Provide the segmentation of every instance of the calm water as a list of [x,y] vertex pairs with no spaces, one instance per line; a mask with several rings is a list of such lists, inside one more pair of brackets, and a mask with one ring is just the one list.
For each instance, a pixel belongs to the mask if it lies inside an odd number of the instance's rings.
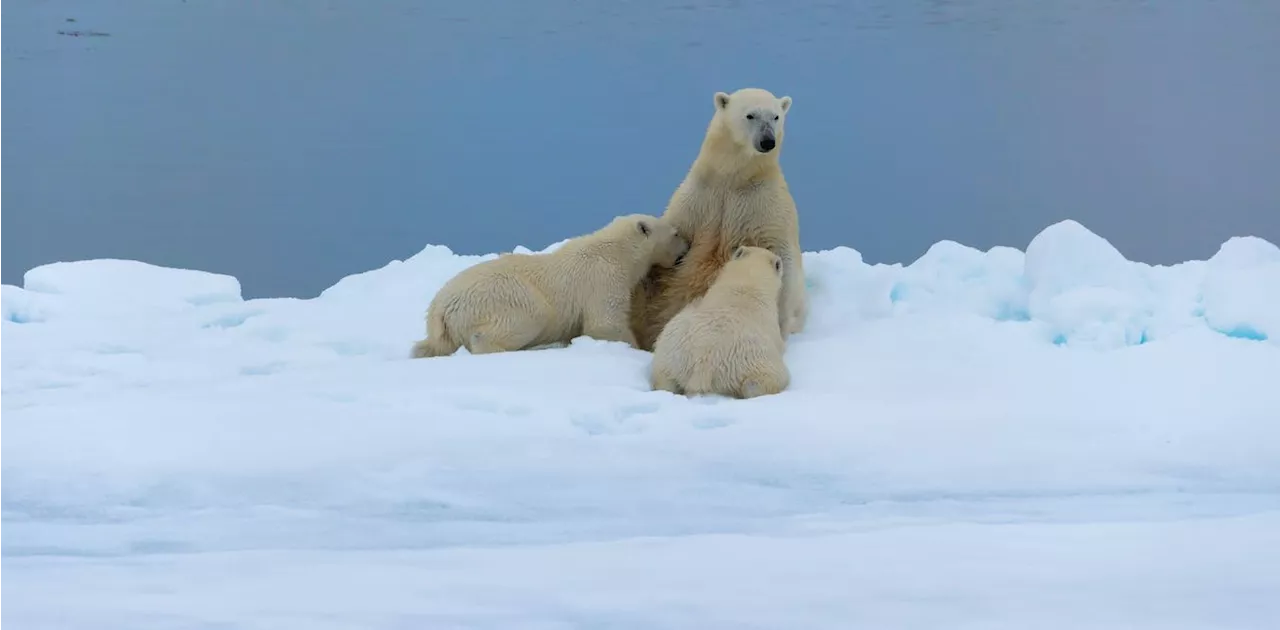
[[1107,237],[1131,258],[1157,263],[1210,256],[1227,236],[1252,233],[1280,243],[1280,6],[1275,0],[1084,0],[862,1],[472,0],[447,3],[401,0],[276,0],[254,3],[219,0],[5,0],[3,18],[3,281],[16,284],[30,266],[56,260],[120,257],[234,274],[248,295],[312,296],[343,276],[410,256],[432,242],[469,254],[539,246],[591,229],[620,212],[660,212],[695,155],[717,91],[753,85],[795,98],[782,159],[802,216],[802,242],[807,251],[848,244],[873,262],[910,262],[941,238],[980,247],[1025,245],[1042,227],[1069,216]]

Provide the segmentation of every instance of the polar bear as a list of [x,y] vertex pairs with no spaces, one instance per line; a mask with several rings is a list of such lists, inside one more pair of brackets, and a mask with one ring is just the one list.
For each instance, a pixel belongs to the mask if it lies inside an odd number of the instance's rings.
[[777,321],[783,338],[803,330],[808,309],[799,237],[798,213],[778,161],[783,142],[785,118],[793,101],[788,95],[778,98],[766,90],[746,87],[731,94],[717,92],[714,96],[715,112],[707,130],[700,151],[686,177],[672,196],[663,215],[691,245],[688,253],[674,269],[654,268],[635,289],[631,317],[632,329],[641,348],[649,349],[667,322],[687,304],[705,292],[730,254],[741,245],[765,247],[781,257],[783,280]]
[[744,398],[780,393],[790,385],[789,371],[784,361],[785,344],[777,320],[777,304],[782,288],[785,271],[781,257],[764,248],[743,246],[736,249],[705,294],[697,298],[671,319],[656,339],[651,367],[651,385],[653,389],[688,395],[716,394]]
[[638,346],[628,325],[631,291],[653,265],[671,267],[687,251],[688,244],[668,221],[651,215],[635,214],[617,217],[598,231],[566,241],[554,252],[538,254],[509,254],[465,268],[439,290],[428,307],[426,318],[427,338],[413,344],[411,359],[450,355],[463,345],[473,354],[513,351],[568,341],[580,335]]

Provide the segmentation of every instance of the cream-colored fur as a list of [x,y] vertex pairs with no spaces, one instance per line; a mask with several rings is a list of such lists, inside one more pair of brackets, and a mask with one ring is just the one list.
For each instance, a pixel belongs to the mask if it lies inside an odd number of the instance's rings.
[[553,252],[542,254],[509,254],[468,267],[445,284],[431,302],[426,315],[427,338],[414,344],[410,356],[416,358],[451,355],[464,345],[473,354],[520,350],[543,345],[567,342],[580,335],[637,345],[629,328],[630,292],[653,265],[671,267],[689,246],[668,221],[653,216],[636,214],[618,217],[599,231],[569,240]]
[[[688,174],[672,196],[663,216],[690,242],[689,252],[675,268],[654,268],[634,290],[631,324],[640,348],[651,348],[658,334],[675,314],[707,290],[722,265],[740,245],[764,247],[781,256],[784,272],[778,319],[782,338],[803,330],[807,317],[807,299],[799,237],[799,223],[796,208],[779,164],[784,134],[784,120],[793,100],[789,97],[776,98],[768,91],[748,87],[730,95],[720,92],[714,96],[715,110],[699,153]],[[775,145],[770,148],[766,142],[771,137]]]
[[743,398],[780,393],[788,387],[791,378],[784,361],[785,342],[777,323],[778,302],[783,282],[784,271],[780,257],[766,249],[745,246],[737,249],[730,260],[723,265],[712,285],[704,295],[697,298],[671,319],[656,340],[651,370],[651,387],[679,394],[696,395],[715,394]]

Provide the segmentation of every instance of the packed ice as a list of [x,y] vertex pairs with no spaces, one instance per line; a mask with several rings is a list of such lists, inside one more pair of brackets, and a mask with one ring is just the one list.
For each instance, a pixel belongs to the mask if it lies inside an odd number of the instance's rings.
[[17,628],[177,627],[810,628],[1267,628],[1280,617],[1280,247],[1256,237],[1231,238],[1208,260],[1157,267],[1127,260],[1112,244],[1071,220],[1045,228],[1026,247],[979,250],[943,240],[909,265],[868,264],[850,247],[805,254],[811,318],[786,349],[793,384],[784,394],[745,401],[648,391],[646,352],[580,337],[567,347],[495,355],[409,360],[431,294],[459,270],[493,256],[458,256],[442,245],[340,281],[313,299],[242,299],[238,280],[228,276],[120,260],[66,261],[29,270],[21,287],[3,285],[3,620]]

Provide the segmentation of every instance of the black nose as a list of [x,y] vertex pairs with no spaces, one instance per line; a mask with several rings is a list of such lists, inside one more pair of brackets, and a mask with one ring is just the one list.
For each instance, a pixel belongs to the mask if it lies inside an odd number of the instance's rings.
[[771,151],[775,148],[776,144],[775,139],[771,137],[764,137],[760,142],[760,147],[761,151],[766,153]]

